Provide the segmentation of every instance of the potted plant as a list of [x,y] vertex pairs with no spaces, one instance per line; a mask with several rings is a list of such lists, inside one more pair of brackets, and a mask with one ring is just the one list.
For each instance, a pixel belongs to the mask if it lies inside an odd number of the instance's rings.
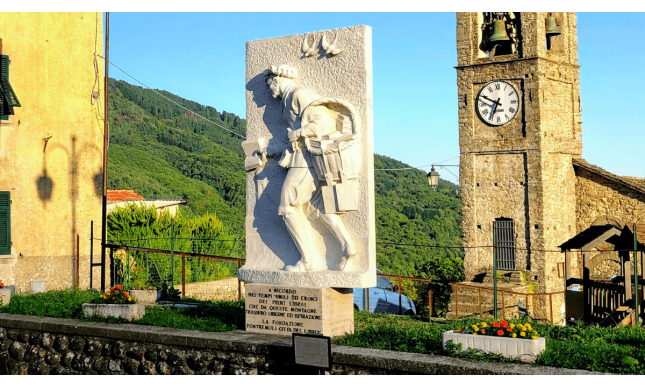
[[442,339],[444,349],[446,349],[450,341],[455,345],[461,344],[463,352],[467,352],[469,348],[481,350],[486,353],[496,353],[508,358],[517,359],[526,362],[530,362],[534,360],[537,355],[545,350],[545,338],[539,336],[539,333],[532,327],[530,323],[511,323],[503,319],[490,322],[481,321],[468,327],[463,327],[453,331],[444,332]]
[[142,318],[145,313],[145,308],[143,304],[139,304],[135,299],[133,299],[131,294],[120,285],[115,287],[111,287],[110,290],[100,295],[90,303],[82,304],[82,310],[86,316],[98,315],[105,317],[115,317],[124,319],[129,321]]
[[129,274],[126,278],[126,287],[130,289],[130,293],[134,299],[140,302],[149,304],[154,303],[159,299],[159,293],[156,287],[148,285],[148,274],[147,269],[145,266],[145,261],[133,258],[129,259],[130,265],[129,270]]
[[138,302],[151,304],[156,302],[158,299],[158,292],[156,287],[150,286],[146,286],[144,281],[136,280],[132,282],[131,281],[129,294]]
[[11,293],[10,289],[6,288],[4,283],[1,279],[0,282],[0,306],[8,305],[10,302],[11,297]]

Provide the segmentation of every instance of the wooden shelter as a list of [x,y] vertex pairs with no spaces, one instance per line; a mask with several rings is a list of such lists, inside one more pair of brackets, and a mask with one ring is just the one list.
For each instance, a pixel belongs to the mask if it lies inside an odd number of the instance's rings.
[[[635,311],[635,297],[639,300],[638,314],[642,317],[643,311],[643,265],[643,253],[645,246],[638,239],[627,225],[622,228],[609,224],[589,227],[558,247],[565,253],[565,298],[567,314],[567,321],[580,320],[590,323],[597,323],[602,326],[626,325],[634,321]],[[604,260],[618,260],[620,267],[620,274],[613,277],[611,283],[591,280],[591,271]],[[582,278],[572,278],[572,256],[574,251],[579,251],[583,257]],[[604,244],[613,246],[612,250],[602,252],[592,257],[591,253],[600,251],[595,249]],[[638,289],[634,289],[635,259],[638,269]],[[618,258],[613,254],[608,254],[609,251],[618,252]],[[581,284],[582,290],[578,290]]]

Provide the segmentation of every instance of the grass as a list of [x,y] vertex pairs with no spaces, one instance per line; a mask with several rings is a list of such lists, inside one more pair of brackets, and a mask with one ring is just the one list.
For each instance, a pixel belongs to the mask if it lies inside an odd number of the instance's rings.
[[[244,328],[244,301],[226,302],[228,301],[213,302],[194,300],[189,301],[198,304],[196,308],[147,307],[144,318],[131,322],[134,324],[160,326],[182,329],[223,332]],[[115,318],[93,317],[84,317],[82,311],[82,303],[88,303],[99,294],[95,292],[76,290],[64,290],[25,295],[13,295],[10,304],[0,308],[0,313],[31,315],[44,317],[67,318],[79,319],[83,321],[99,321],[111,323],[126,323],[126,321]]]
[[[594,326],[575,325],[563,327],[531,321],[531,325],[546,339],[546,350],[535,359],[534,365],[579,369],[601,372],[627,374],[645,374],[645,329],[639,327],[605,328]],[[469,326],[478,321],[476,318],[427,322],[427,318],[401,316],[371,314],[363,312],[355,312],[355,333],[335,339],[334,344],[350,346],[442,355],[462,356],[454,353],[445,353],[442,348],[442,333],[446,331]],[[512,362],[497,355],[486,355],[478,351],[472,351],[464,358],[476,361],[495,361]],[[517,323],[522,320],[512,320]]]
[[32,315],[44,317],[67,318],[78,318],[82,316],[82,304],[90,302],[99,293],[77,290],[65,290],[61,291],[51,291],[28,295],[12,295],[10,304],[0,308],[0,313],[8,313],[15,314]]
[[[639,327],[605,328],[594,326],[575,325],[563,327],[531,321],[532,326],[546,339],[546,350],[535,359],[534,365],[579,369],[602,372],[626,374],[645,374],[645,329]],[[355,312],[355,333],[332,340],[336,344],[349,346],[440,355],[459,356],[474,361],[490,361],[513,362],[497,355],[484,354],[478,351],[472,351],[466,355],[458,355],[456,351],[444,352],[442,348],[442,332],[472,325],[480,319],[468,319],[437,321],[430,321],[425,317],[413,317]],[[134,324],[160,326],[192,330],[224,332],[244,328],[244,301],[226,302],[210,302],[182,299],[196,303],[198,307],[185,309],[166,307],[147,308],[143,319],[132,322]],[[0,313],[22,314],[49,317],[79,319],[83,321],[104,321],[110,323],[124,323],[121,319],[91,318],[82,317],[81,305],[93,299],[97,293],[87,291],[73,290],[69,291],[53,291],[29,295],[14,295],[9,305],[0,308]]]

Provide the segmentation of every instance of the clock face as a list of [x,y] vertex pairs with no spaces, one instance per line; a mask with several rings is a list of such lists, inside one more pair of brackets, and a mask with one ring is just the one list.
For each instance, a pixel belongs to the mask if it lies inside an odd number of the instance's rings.
[[519,109],[519,94],[512,84],[504,81],[494,81],[484,86],[478,94],[476,100],[477,112],[480,119],[486,123],[493,126],[501,126],[511,121],[516,115]]

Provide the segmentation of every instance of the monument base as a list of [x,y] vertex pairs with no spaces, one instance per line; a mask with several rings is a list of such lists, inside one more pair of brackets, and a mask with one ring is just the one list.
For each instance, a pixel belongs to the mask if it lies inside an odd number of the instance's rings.
[[252,283],[247,283],[245,289],[245,313],[246,317],[245,326],[247,332],[284,335],[291,335],[292,333],[313,334],[335,337],[354,333],[353,288],[309,288]]

